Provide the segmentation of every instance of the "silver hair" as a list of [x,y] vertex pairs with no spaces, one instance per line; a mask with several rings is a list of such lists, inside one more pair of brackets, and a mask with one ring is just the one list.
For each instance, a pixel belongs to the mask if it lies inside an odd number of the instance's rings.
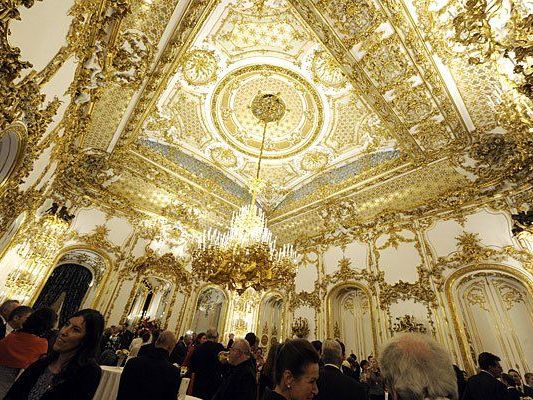
[[336,340],[326,339],[322,345],[322,350],[321,357],[324,364],[331,364],[339,366],[339,368],[342,363],[342,350],[340,344]]
[[244,355],[249,356],[251,355],[251,348],[249,344],[245,339],[242,339],[238,338],[240,339],[236,339],[233,345],[234,348],[241,351]]
[[390,389],[395,391],[402,400],[413,400],[434,399],[442,397],[454,400],[458,399],[457,381],[450,357],[444,349],[430,337],[426,335],[410,333],[395,337],[386,344],[382,351],[380,358],[381,372],[386,384]]
[[209,340],[216,340],[218,337],[218,331],[214,328],[209,328],[206,332],[206,338]]

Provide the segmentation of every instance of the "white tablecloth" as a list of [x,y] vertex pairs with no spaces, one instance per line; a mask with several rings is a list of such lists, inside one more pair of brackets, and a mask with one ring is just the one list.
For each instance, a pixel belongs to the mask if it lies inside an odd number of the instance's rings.
[[93,400],[115,400],[117,396],[119,387],[120,379],[123,368],[121,367],[101,366],[102,370],[102,374],[101,379]]
[[[92,400],[115,400],[117,396],[119,387],[120,379],[123,367],[119,367],[101,366],[102,370],[102,375],[100,383],[94,396]],[[187,395],[185,398],[187,400],[201,400],[199,398]]]

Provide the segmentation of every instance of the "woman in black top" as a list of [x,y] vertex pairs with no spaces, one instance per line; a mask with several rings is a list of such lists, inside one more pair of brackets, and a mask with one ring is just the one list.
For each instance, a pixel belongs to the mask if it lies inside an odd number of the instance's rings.
[[313,347],[308,341],[302,339],[288,340],[279,348],[274,365],[274,371],[275,387],[273,391],[266,391],[262,400],[312,400],[316,394],[318,394],[317,382],[319,375],[319,355]]
[[104,326],[104,318],[97,310],[85,309],[75,313],[60,330],[50,355],[37,361],[27,368],[11,388],[4,400],[64,400],[68,399],[91,400],[98,386],[101,375],[101,369],[96,363],[95,359]]
[[258,398],[262,400],[265,391],[271,391],[275,388],[274,379],[274,364],[275,360],[278,350],[281,345],[277,343],[275,343],[270,347],[266,361],[259,375],[258,390]]

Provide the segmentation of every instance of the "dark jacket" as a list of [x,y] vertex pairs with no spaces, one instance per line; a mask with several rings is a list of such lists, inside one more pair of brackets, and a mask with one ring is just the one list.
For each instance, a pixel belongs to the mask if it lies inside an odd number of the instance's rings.
[[357,381],[361,380],[360,379],[360,368],[359,370],[359,374],[357,370],[354,370],[348,367],[343,365],[344,366],[341,366],[342,373],[348,376]]
[[121,376],[117,398],[117,400],[143,400],[147,399],[170,400],[176,400],[181,380],[179,369],[172,365],[169,361],[169,354],[165,349],[159,348],[155,348],[144,356],[138,356],[129,360],[125,366]]
[[504,384],[487,372],[482,371],[479,373],[471,377],[467,382],[463,396],[461,400],[505,400],[508,396],[506,387]]
[[522,392],[520,391],[515,387],[508,387],[507,390],[507,400],[520,400]]
[[523,392],[525,396],[528,396],[533,398],[533,388],[527,385],[523,385]]
[[218,354],[225,350],[222,344],[211,341],[207,341],[196,348],[192,355],[189,367],[190,371],[194,374],[192,396],[208,400],[212,398],[218,389],[222,381],[222,365],[218,359]]
[[174,348],[170,355],[170,362],[172,363],[176,363],[181,366],[182,365],[187,353],[187,346],[184,341],[179,341]]
[[271,390],[267,389],[264,393],[264,394],[261,400],[286,400],[284,397]]
[[6,335],[6,324],[2,318],[0,318],[0,339],[3,339]]
[[148,355],[151,352],[155,349],[155,344],[153,343],[149,343],[141,346],[137,355],[139,357]]
[[255,372],[249,359],[236,366],[230,368],[227,374],[217,392],[213,398],[213,400],[256,400],[257,396],[257,388]]
[[[58,377],[53,381],[52,386],[41,398],[41,400],[68,400],[72,399],[81,400],[91,400],[95,393],[99,384],[102,372],[100,367],[94,362],[81,367],[70,376]],[[50,363],[49,359],[44,358],[37,361],[28,367],[15,382],[7,394],[4,398],[6,400],[26,400],[31,390],[40,376],[46,369]]]
[[363,400],[367,399],[367,394],[364,386],[352,378],[344,374],[337,368],[331,365],[326,365],[321,369],[317,384],[319,392],[317,396],[315,396],[315,400]]

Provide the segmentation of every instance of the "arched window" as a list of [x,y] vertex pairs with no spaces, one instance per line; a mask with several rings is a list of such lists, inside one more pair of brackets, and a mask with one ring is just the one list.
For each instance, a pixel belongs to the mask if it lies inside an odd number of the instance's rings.
[[79,309],[88,290],[93,277],[91,271],[82,265],[69,263],[60,265],[54,270],[48,279],[34,305],[35,310],[42,307],[54,307],[59,314],[59,323],[61,325],[74,313]]
[[453,288],[453,294],[460,322],[463,326],[466,336],[468,349],[474,361],[481,352],[488,351],[499,356],[505,369],[514,368],[524,372],[529,371],[533,364],[533,341],[531,334],[533,327],[533,300],[531,294],[523,283],[513,276],[503,272],[486,269],[488,270],[479,270],[461,277]]
[[224,312],[227,306],[227,300],[225,294],[221,289],[213,287],[208,287],[199,294],[195,309],[195,312],[193,317],[192,328],[195,332],[204,332],[210,328],[217,328],[222,336]]
[[329,314],[328,320],[330,325],[329,330],[331,336],[342,341],[345,345],[347,354],[354,353],[360,360],[365,358],[371,354],[375,354],[373,324],[373,320],[370,300],[366,292],[361,288],[355,285],[346,285],[334,289],[329,295],[329,302],[328,306]]
[[261,346],[268,348],[273,344],[278,343],[283,341],[283,334],[284,328],[283,324],[284,316],[284,301],[280,294],[276,293],[271,294],[267,294],[264,298],[261,303],[258,322],[258,332],[260,332],[260,340]]

